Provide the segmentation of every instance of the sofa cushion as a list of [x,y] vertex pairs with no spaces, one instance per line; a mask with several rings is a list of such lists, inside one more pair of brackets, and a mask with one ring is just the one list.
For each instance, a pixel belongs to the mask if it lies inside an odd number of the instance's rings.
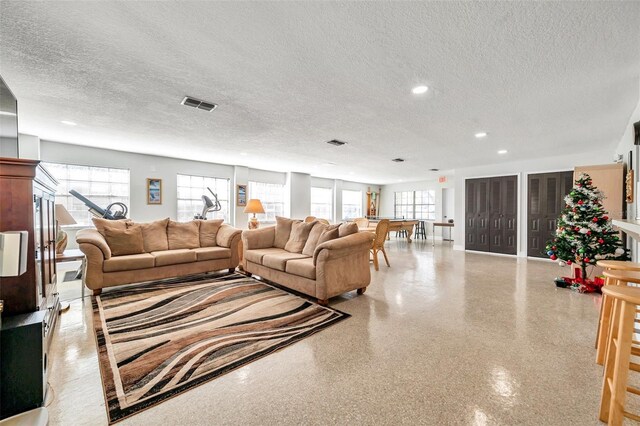
[[216,239],[217,233],[225,219],[216,219],[214,220],[200,220],[196,221],[199,225],[199,241],[200,247],[217,247]]
[[276,223],[275,234],[274,247],[279,248],[284,248],[289,239],[293,223],[297,221],[292,219],[276,216]]
[[297,222],[293,223],[289,239],[285,246],[285,250],[292,253],[302,253],[303,249],[311,231],[317,222],[308,222],[310,223],[302,222]]
[[301,253],[309,256],[313,256],[313,253],[320,237],[323,233],[328,227],[327,225],[318,222],[312,229]]
[[284,272],[286,268],[286,264],[288,260],[305,258],[308,257],[299,253],[293,253],[284,251],[284,252],[271,254],[267,254],[262,257],[262,265],[269,268],[276,269]]
[[105,233],[105,239],[110,249],[113,256],[118,256],[144,253],[144,248],[142,230],[139,226],[131,226],[133,227],[122,229],[114,229],[108,227],[104,229]]
[[250,250],[245,250],[244,254],[244,258],[249,261],[258,264],[262,265],[263,256],[268,254],[289,253],[282,249],[273,247],[273,248],[256,249]]
[[127,255],[112,257],[104,261],[103,266],[103,272],[109,272],[125,271],[150,268],[155,266],[155,257],[148,253],[143,253],[141,254]]
[[307,278],[314,280],[316,279],[316,268],[313,262],[313,258],[309,258],[290,260],[286,262],[286,272],[295,275]]
[[155,258],[155,266],[162,266],[186,263],[195,262],[197,259],[197,255],[194,250],[186,249],[175,249],[171,250],[161,251],[151,253]]
[[93,217],[92,221],[94,225],[98,231],[102,236],[105,236],[105,229],[121,230],[125,230],[127,227],[127,223],[130,223],[132,221],[129,219],[115,220],[111,220]]
[[216,247],[202,247],[200,248],[191,249],[196,253],[196,260],[201,261],[221,259],[226,259],[231,258],[232,254],[230,248]]
[[170,218],[163,219],[148,223],[137,223],[129,222],[126,227],[138,226],[142,229],[142,233],[144,246],[144,252],[149,253],[155,251],[169,250],[167,235],[167,228]]
[[326,229],[320,237],[317,242],[316,247],[324,242],[339,238],[339,225],[332,225]]
[[170,250],[179,249],[191,249],[200,247],[199,238],[199,228],[197,223],[193,221],[184,223],[176,222],[170,220],[167,229],[168,245]]
[[359,228],[355,222],[348,222],[340,225],[338,229],[339,229],[339,237],[342,237],[350,235],[359,232]]

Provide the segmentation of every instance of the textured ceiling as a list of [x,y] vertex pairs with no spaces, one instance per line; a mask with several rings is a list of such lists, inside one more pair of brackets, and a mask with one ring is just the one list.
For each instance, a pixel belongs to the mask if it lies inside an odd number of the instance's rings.
[[[19,100],[21,131],[52,140],[138,152],[225,163],[377,183],[431,178],[430,168],[449,169],[616,146],[638,101],[640,68],[640,2],[533,2],[529,3],[409,2],[0,2],[0,72]],[[179,105],[185,94],[220,104],[212,114]],[[412,95],[410,88],[421,83],[432,87],[425,96]],[[324,142],[336,138],[350,143],[344,147],[331,147]],[[479,141],[473,135],[482,130],[490,135]],[[79,123],[75,128],[60,124],[61,119]],[[396,156],[408,159],[405,163],[391,163]],[[507,156],[497,156],[497,149],[508,149]]]

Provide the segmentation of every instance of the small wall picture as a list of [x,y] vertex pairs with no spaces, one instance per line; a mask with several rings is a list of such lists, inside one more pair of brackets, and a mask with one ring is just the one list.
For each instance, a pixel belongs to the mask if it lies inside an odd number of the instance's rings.
[[148,195],[147,204],[162,204],[162,179],[154,178],[147,178],[147,191]]
[[237,185],[237,206],[246,206],[247,200],[247,185]]

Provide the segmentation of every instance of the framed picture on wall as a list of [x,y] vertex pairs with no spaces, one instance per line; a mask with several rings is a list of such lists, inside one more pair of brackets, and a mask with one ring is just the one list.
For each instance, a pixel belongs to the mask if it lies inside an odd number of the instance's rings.
[[157,205],[162,204],[162,179],[156,178],[147,178],[147,204]]
[[237,202],[237,206],[242,206],[242,207],[246,206],[247,200],[247,185],[237,185],[237,199],[236,197]]

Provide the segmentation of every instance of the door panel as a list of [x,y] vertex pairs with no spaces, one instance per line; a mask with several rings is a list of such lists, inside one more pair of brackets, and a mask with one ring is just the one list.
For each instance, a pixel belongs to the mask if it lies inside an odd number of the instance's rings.
[[562,209],[565,205],[564,198],[570,191],[573,185],[573,171],[537,174],[528,175],[528,190],[529,198],[527,204],[528,208],[527,219],[528,226],[527,233],[527,256],[547,258],[545,250],[547,241],[551,239],[557,225],[557,219]]
[[512,176],[494,178],[470,179],[466,181],[466,249],[509,254],[516,254],[517,234],[517,176]]

